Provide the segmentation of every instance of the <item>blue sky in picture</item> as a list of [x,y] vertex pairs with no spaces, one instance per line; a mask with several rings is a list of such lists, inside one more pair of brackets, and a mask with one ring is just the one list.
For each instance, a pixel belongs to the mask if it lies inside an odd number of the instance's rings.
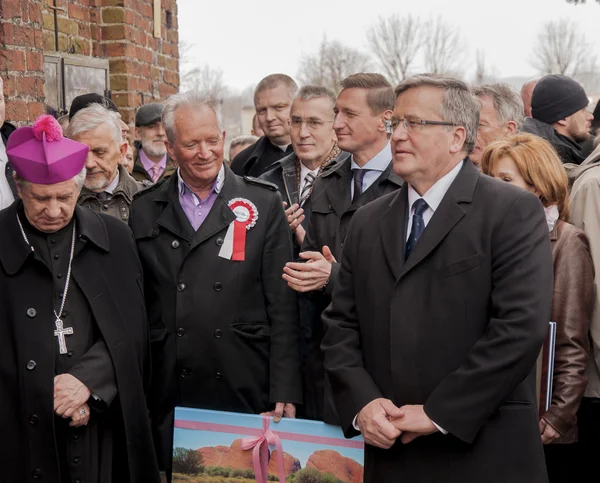
[[[177,408],[175,419],[256,428],[262,428],[262,420],[260,416],[183,408]],[[182,447],[195,450],[203,447],[220,445],[229,447],[235,439],[248,437],[248,435],[214,432],[176,428],[174,435],[174,447]],[[334,438],[345,440],[340,428],[318,422],[284,418],[280,423],[271,423],[270,429],[277,431]],[[282,440],[283,451],[298,459],[304,469],[310,456],[317,450],[332,449],[343,455],[363,464],[363,449],[327,446],[319,444]]]

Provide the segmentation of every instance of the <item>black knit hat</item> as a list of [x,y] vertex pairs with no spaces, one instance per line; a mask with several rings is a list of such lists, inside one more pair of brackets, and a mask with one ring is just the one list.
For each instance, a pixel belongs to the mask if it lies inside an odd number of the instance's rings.
[[540,80],[535,87],[532,96],[531,105],[533,118],[548,124],[552,124],[573,114],[588,106],[589,102],[588,98],[582,86],[574,80],[568,77],[561,75],[547,75]]
[[113,111],[119,113],[118,107],[116,105],[112,100],[101,95],[96,93],[88,93],[75,97],[72,102],[69,111],[69,120],[71,120],[76,113],[80,110],[88,107],[93,104],[100,104],[108,109]]

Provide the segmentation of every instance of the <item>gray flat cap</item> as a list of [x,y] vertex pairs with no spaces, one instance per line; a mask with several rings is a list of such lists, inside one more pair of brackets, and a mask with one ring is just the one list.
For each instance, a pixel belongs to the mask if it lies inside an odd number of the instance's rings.
[[136,127],[143,126],[148,126],[153,124],[157,121],[161,120],[163,109],[163,105],[159,103],[150,103],[140,107],[137,111],[135,119],[135,123]]

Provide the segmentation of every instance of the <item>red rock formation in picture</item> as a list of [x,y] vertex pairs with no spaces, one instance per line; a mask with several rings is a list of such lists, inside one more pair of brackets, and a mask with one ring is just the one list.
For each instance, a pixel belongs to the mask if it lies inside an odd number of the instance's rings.
[[[286,478],[301,469],[301,465],[299,460],[288,453],[287,454],[284,450],[283,454],[283,458],[284,470]],[[270,457],[269,465],[268,470],[269,474],[277,476],[278,475],[277,450],[273,450]]]
[[345,457],[333,450],[320,450],[313,453],[307,461],[306,468],[314,468],[324,473],[330,473],[340,480],[349,483],[362,483],[363,479],[363,466],[350,458]]
[[202,456],[204,465],[208,467],[214,466],[223,467],[230,467],[236,469],[253,469],[252,458],[252,451],[243,451],[241,448],[241,440],[237,439],[232,443],[230,447],[222,446],[200,448],[196,450]]

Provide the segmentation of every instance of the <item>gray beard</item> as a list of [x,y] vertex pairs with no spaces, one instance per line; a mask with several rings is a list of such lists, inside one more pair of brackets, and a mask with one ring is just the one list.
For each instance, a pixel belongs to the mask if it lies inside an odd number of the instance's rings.
[[154,143],[152,143],[148,146],[144,146],[143,144],[142,148],[146,155],[148,155],[154,157],[163,157],[165,156],[167,152],[166,147],[159,148],[155,147]]

